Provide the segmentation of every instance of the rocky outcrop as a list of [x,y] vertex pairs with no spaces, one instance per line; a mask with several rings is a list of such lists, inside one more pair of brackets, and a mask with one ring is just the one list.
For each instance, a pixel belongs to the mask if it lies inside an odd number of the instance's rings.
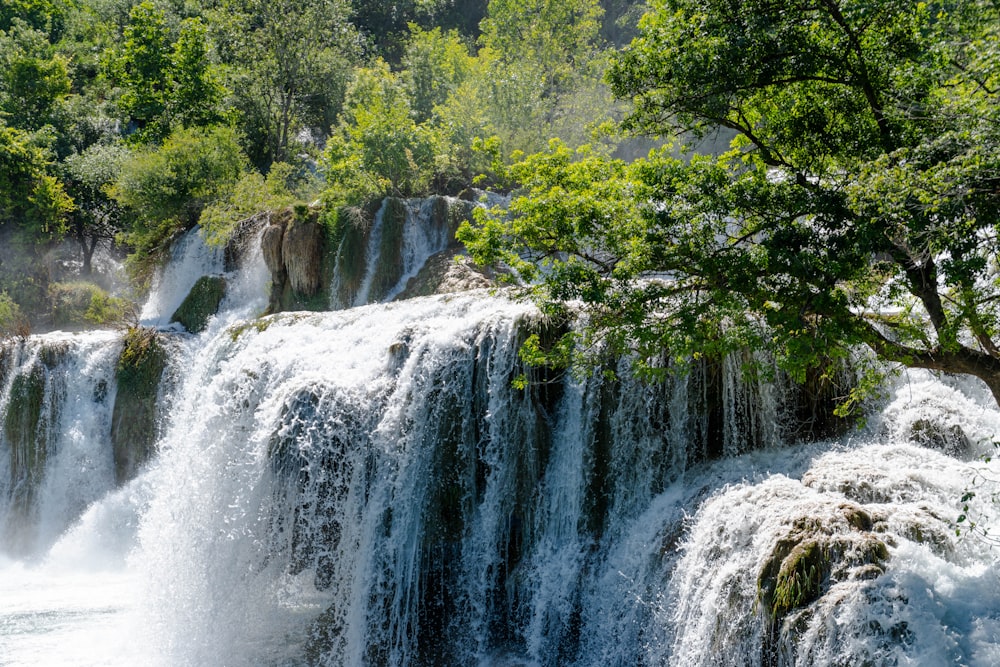
[[471,259],[454,247],[431,256],[418,274],[409,280],[405,289],[396,299],[405,299],[436,294],[455,293],[488,287],[493,284],[493,275],[475,265]]
[[134,478],[138,471],[152,456],[157,433],[157,398],[161,381],[167,360],[167,354],[159,334],[154,330],[141,327],[133,327],[126,332],[122,351],[116,368],[117,392],[112,415],[111,436],[115,466],[116,482],[120,485]]
[[285,230],[282,243],[282,261],[292,290],[296,293],[305,296],[313,296],[320,290],[322,275],[322,256],[325,236],[323,229],[313,216],[304,216],[297,214]]
[[199,333],[206,328],[209,318],[216,314],[221,303],[225,296],[227,284],[224,277],[216,275],[217,276],[202,276],[194,285],[185,299],[171,317],[170,321],[179,323],[192,333]]
[[439,293],[451,293],[489,286],[493,277],[464,259],[454,260],[462,251],[454,236],[460,224],[469,218],[477,204],[461,199],[434,196],[423,199],[404,199],[389,197],[360,208],[343,207],[320,214],[318,209],[299,206],[271,213],[260,237],[263,257],[272,278],[269,312],[336,309]]
[[941,451],[956,458],[969,459],[974,457],[976,449],[974,444],[964,430],[961,425],[955,423],[949,424],[939,422],[930,417],[926,417],[914,421],[910,426],[908,434],[909,439],[916,444]]
[[327,250],[329,246],[326,227],[319,221],[318,210],[300,205],[273,213],[261,237],[263,256],[272,278],[269,306],[269,312],[278,312],[288,310],[313,310],[324,309],[328,302],[324,281],[328,271]]
[[884,518],[870,513],[858,505],[846,501],[828,513],[804,516],[794,521],[786,535],[775,544],[758,577],[759,603],[768,622],[761,663],[765,665],[794,664],[793,653],[797,633],[803,619],[798,616],[810,614],[808,607],[825,595],[839,582],[875,579],[884,573],[884,565],[890,556],[887,545],[876,533]]
[[403,199],[390,197],[373,206],[362,209],[343,209],[337,212],[332,290],[332,304],[335,309],[445,292],[455,292],[489,285],[489,279],[466,262],[453,266],[451,260],[458,255],[461,247],[454,237],[458,226],[470,217],[476,205],[468,201],[438,196],[422,199]]
[[269,224],[263,232],[261,240],[263,257],[266,265],[271,274],[273,284],[283,286],[286,280],[286,272],[282,256],[282,246],[285,229],[285,225],[279,221],[275,224]]

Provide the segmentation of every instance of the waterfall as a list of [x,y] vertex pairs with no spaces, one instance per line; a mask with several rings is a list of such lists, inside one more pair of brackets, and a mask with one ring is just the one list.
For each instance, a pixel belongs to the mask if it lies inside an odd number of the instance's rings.
[[335,309],[391,301],[400,295],[432,257],[444,252],[454,245],[454,234],[460,220],[465,219],[475,204],[453,198],[436,196],[422,199],[386,198],[375,213],[370,228],[363,236],[344,234],[337,252],[331,287],[331,307]]
[[262,255],[260,241],[264,226],[258,225],[239,229],[234,240],[228,247],[214,247],[206,244],[199,226],[189,230],[172,246],[170,259],[155,275],[150,293],[139,316],[143,325],[158,327],[170,327],[174,315],[200,279],[207,276],[220,277],[225,283],[225,295],[218,307],[217,327],[239,319],[251,318],[264,311],[267,304],[266,289],[269,279],[269,274]]
[[0,555],[32,557],[45,552],[83,511],[114,488],[114,467],[108,440],[115,387],[113,374],[119,346],[115,335],[105,332],[81,334],[48,334],[0,346],[0,414],[3,418],[0,433]]
[[[12,665],[468,665],[472,666],[995,664],[1000,657],[1000,599],[991,544],[1000,513],[991,502],[998,464],[984,461],[1000,428],[1000,414],[980,385],[913,371],[898,378],[858,430],[808,443],[796,442],[807,400],[787,379],[745,378],[738,357],[695,363],[652,385],[634,378],[627,357],[585,377],[521,363],[518,344],[544,324],[532,306],[481,291],[314,313],[289,312],[251,320],[263,307],[267,274],[258,255],[249,255],[226,277],[229,287],[219,313],[201,335],[161,332],[169,358],[157,399],[160,416],[154,458],[117,487],[110,434],[121,342],[118,333],[50,334],[0,346],[0,661]],[[968,491],[967,526],[956,535],[955,524]],[[195,263],[192,274],[226,267]]]
[[195,227],[184,234],[172,248],[170,259],[154,277],[150,295],[143,307],[140,316],[141,321],[145,324],[164,327],[170,323],[170,318],[181,304],[199,278],[206,275],[221,274],[224,270],[224,252],[222,248],[208,246],[203,239],[200,227]]

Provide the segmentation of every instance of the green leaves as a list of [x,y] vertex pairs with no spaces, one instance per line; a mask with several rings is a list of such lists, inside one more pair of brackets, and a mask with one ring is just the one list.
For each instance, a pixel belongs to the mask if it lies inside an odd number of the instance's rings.
[[225,90],[208,56],[207,27],[198,19],[185,19],[181,24],[179,35],[172,46],[165,14],[149,1],[134,5],[124,30],[122,44],[106,63],[109,77],[122,89],[117,103],[122,112],[138,128],[131,140],[137,144],[162,141],[169,133],[174,124],[184,127],[212,124],[221,121],[220,105]]
[[341,122],[334,130],[324,153],[324,167],[331,189],[327,198],[357,204],[367,199],[386,195],[411,196],[425,191],[433,174],[436,136],[426,124],[418,124],[412,116],[410,106],[401,83],[384,62],[378,61],[373,67],[359,70],[348,93]]
[[29,233],[31,239],[41,241],[59,238],[66,230],[67,216],[73,208],[73,202],[65,192],[61,183],[47,172],[50,162],[40,149],[30,143],[30,138],[27,134],[0,124],[0,223],[13,222],[18,224]]
[[507,214],[495,213],[462,230],[471,252],[482,261],[503,261],[533,282],[540,302],[578,300],[590,319],[586,339],[606,341],[650,359],[665,348],[671,355],[729,351],[741,346],[769,350],[794,377],[844,356],[852,345],[865,342],[886,359],[923,368],[975,374],[1000,398],[998,242],[1000,223],[1000,98],[996,66],[1000,60],[1000,17],[995,3],[949,1],[932,6],[895,0],[773,3],[762,0],[653,0],[633,44],[613,59],[608,77],[616,94],[635,103],[624,125],[661,136],[681,131],[698,135],[720,126],[736,132],[731,152],[718,158],[693,155],[687,163],[658,153],[629,165],[555,147],[512,165],[508,172],[520,186]]
[[136,250],[131,263],[144,271],[150,259],[155,259],[178,233],[195,225],[206,206],[225,197],[246,169],[246,159],[241,151],[234,130],[220,126],[206,128],[177,129],[168,137],[160,148],[146,148],[135,153],[123,162],[120,173],[111,189],[112,196],[133,215],[133,223],[126,239]]

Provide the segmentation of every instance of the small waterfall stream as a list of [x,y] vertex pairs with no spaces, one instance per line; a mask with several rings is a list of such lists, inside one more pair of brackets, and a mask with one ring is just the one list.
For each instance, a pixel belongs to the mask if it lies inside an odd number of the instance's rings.
[[[1000,661],[1000,594],[995,551],[985,539],[953,530],[964,492],[975,489],[970,511],[981,529],[997,530],[999,511],[988,501],[998,464],[982,462],[1000,429],[1000,413],[977,385],[915,373],[902,376],[860,431],[822,442],[793,444],[799,399],[789,382],[749,383],[732,359],[648,386],[631,377],[626,359],[619,362],[616,381],[598,372],[585,379],[523,366],[516,349],[540,319],[532,307],[483,292],[360,306],[329,313],[284,313],[250,320],[265,307],[267,271],[253,255],[228,274],[223,308],[201,335],[165,333],[171,340],[155,455],[132,480],[116,487],[110,434],[120,336],[113,332],[49,335],[0,346],[0,663],[6,665],[471,665],[492,666],[719,665],[991,665]],[[183,297],[157,293],[143,317],[161,325]],[[221,273],[225,267],[214,259],[172,272]],[[186,239],[175,257],[206,256]],[[511,383],[522,372],[530,379],[526,390]]]

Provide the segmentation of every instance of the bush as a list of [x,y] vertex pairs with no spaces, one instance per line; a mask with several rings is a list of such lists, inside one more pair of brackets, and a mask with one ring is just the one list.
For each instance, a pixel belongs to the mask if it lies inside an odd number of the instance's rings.
[[75,327],[89,325],[103,326],[120,324],[126,320],[133,310],[133,304],[125,299],[112,296],[95,284],[83,282],[49,284],[49,297],[52,307],[52,325],[63,327]]
[[120,174],[111,189],[111,195],[131,213],[132,224],[123,239],[136,249],[130,260],[130,268],[143,274],[152,260],[158,259],[177,235],[196,224],[205,206],[227,195],[243,174],[246,166],[246,159],[240,149],[235,132],[229,127],[216,126],[204,128],[176,129],[158,149],[146,149],[133,154],[124,161]]
[[30,326],[17,303],[8,295],[6,291],[0,291],[0,340],[12,338],[22,338],[27,337],[30,333]]
[[214,201],[205,208],[200,217],[199,223],[204,231],[207,243],[214,245],[222,245],[228,241],[237,223],[261,211],[275,211],[291,205],[304,196],[316,194],[315,190],[309,191],[315,185],[308,177],[291,165],[277,161],[271,167],[266,177],[254,171],[245,173],[227,195]]

